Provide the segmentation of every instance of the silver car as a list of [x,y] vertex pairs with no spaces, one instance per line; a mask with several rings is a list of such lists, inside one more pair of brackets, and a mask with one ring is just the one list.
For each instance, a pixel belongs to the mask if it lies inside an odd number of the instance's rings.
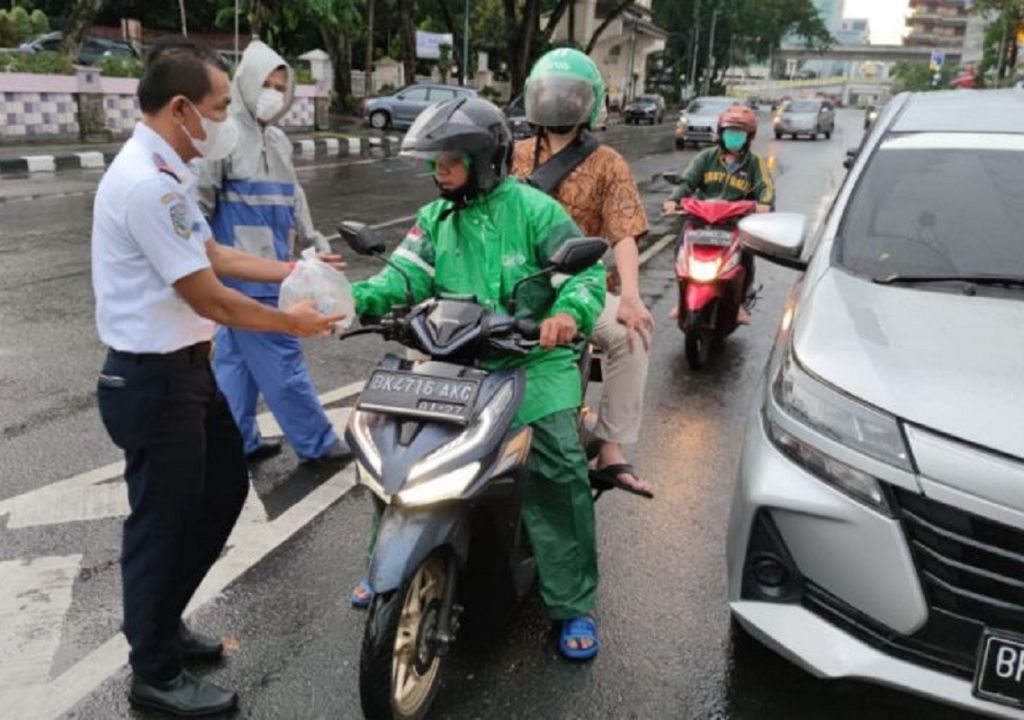
[[688,144],[713,144],[717,142],[717,125],[719,116],[727,109],[738,102],[733,98],[717,96],[710,97],[700,97],[693,100],[681,115],[676,127],[675,136],[675,143],[677,148],[682,149]]
[[804,217],[783,213],[749,217],[740,224],[744,244],[761,256],[806,271],[792,291],[748,428],[730,518],[728,539],[729,605],[740,628],[817,676],[872,681],[994,717],[1024,719],[1024,236],[1024,99],[1018,90],[941,92],[899,96],[886,105],[813,242],[811,261],[803,261]]
[[773,122],[776,139],[781,139],[785,135],[790,135],[795,139],[802,134],[816,140],[821,134],[830,139],[835,127],[835,108],[828,100],[813,99],[811,100],[794,100],[784,103],[775,116]]
[[361,112],[373,128],[382,130],[389,127],[402,128],[410,126],[424,109],[436,103],[461,97],[477,97],[477,90],[469,87],[425,83],[410,85],[388,96],[375,97],[363,101]]

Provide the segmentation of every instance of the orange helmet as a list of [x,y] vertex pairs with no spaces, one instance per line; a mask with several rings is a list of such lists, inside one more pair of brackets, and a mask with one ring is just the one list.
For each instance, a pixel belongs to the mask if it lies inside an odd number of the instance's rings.
[[720,116],[718,122],[719,135],[723,129],[732,128],[742,130],[748,133],[751,139],[755,137],[757,132],[758,120],[756,113],[750,108],[746,106],[737,104],[724,111]]

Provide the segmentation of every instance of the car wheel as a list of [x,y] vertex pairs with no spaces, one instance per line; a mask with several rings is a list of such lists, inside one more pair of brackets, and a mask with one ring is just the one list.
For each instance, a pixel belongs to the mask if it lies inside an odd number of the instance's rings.
[[390,115],[385,111],[379,110],[372,112],[369,118],[370,124],[373,128],[380,130],[386,129],[390,123]]
[[832,131],[830,130],[825,132],[825,136],[826,140],[830,140],[832,135]]
[[783,133],[779,132],[776,132],[775,134],[776,140],[782,140],[783,138]]

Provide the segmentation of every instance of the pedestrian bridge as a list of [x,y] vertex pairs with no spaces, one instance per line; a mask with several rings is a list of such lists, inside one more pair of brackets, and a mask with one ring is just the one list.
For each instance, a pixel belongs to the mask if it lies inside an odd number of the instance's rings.
[[892,91],[892,83],[890,79],[876,78],[855,78],[834,77],[808,80],[776,81],[756,80],[728,83],[727,94],[736,97],[754,96],[766,99],[779,99],[786,97],[814,96],[820,94],[828,96],[840,96],[845,104],[856,104],[862,102],[868,104],[876,104],[881,100],[888,97]]
[[[836,45],[826,49],[811,47],[800,44],[785,44],[773,55],[780,60],[825,60],[861,62],[870,61],[886,63],[905,61],[930,62],[933,49],[926,46],[922,47],[895,45]],[[962,48],[942,48],[946,63],[960,64],[962,54]]]

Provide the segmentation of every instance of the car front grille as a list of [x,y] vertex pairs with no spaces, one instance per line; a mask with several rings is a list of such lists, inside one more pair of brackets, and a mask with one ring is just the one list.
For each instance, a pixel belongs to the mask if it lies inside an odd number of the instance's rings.
[[912,492],[892,487],[891,496],[913,556],[929,607],[929,617],[925,626],[910,636],[902,635],[869,618],[810,582],[803,600],[805,606],[868,643],[897,656],[952,674],[967,678],[972,677],[983,630],[989,628],[1024,634],[1024,531],[980,517]]
[[687,128],[690,132],[709,133],[713,130],[710,126],[699,126],[691,125]]

